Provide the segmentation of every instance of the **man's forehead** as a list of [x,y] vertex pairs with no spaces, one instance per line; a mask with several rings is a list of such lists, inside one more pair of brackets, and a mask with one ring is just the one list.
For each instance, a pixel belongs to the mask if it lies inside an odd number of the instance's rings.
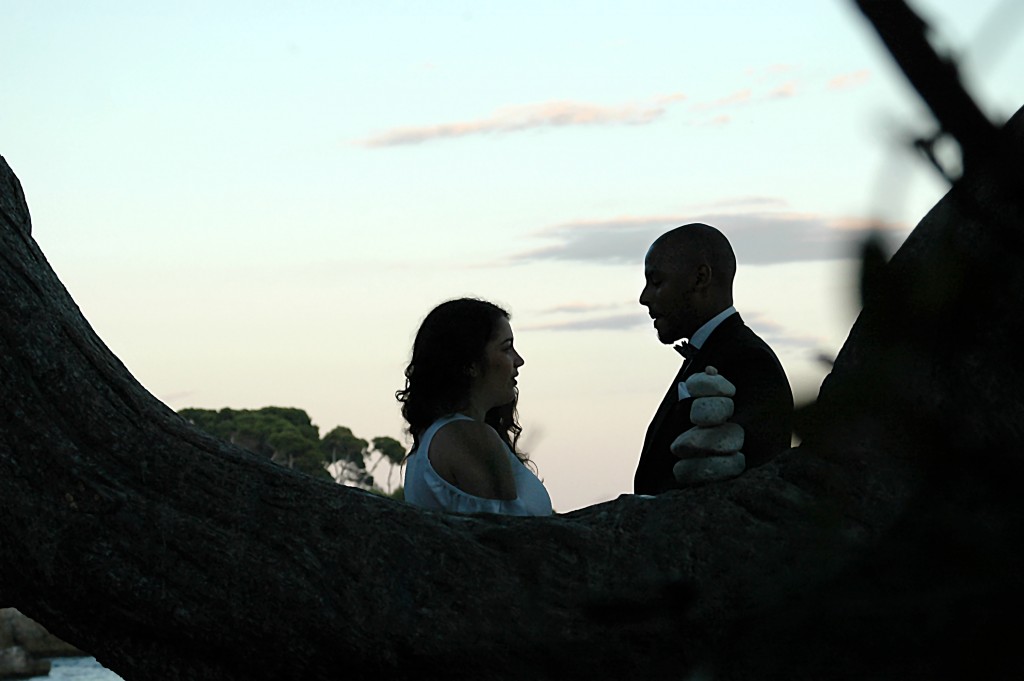
[[645,269],[652,270],[673,270],[682,268],[685,263],[685,259],[681,249],[669,246],[656,240],[649,248],[645,257]]

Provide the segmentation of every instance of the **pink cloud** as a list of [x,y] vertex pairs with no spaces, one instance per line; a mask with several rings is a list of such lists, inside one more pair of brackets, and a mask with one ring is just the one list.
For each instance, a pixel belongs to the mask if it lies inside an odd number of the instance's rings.
[[644,326],[650,323],[646,313],[641,310],[638,305],[620,306],[630,311],[616,314],[610,314],[593,317],[571,319],[567,321],[562,321],[528,325],[518,327],[524,331],[556,331],[561,332],[584,331],[604,331],[629,330]]
[[483,134],[500,134],[541,128],[598,125],[641,125],[648,124],[664,116],[669,105],[685,99],[685,95],[677,93],[653,100],[646,105],[632,104],[611,107],[587,103],[560,101],[506,107],[483,119],[435,125],[396,128],[360,141],[361,146],[372,148],[416,144],[441,139]]
[[892,239],[900,239],[910,231],[910,225],[894,222],[884,222],[858,216],[844,215],[837,216],[774,208],[787,206],[785,201],[762,196],[750,205],[750,197],[735,197],[732,206],[720,205],[717,210],[690,209],[675,215],[622,216],[596,220],[582,220],[551,225],[537,233],[549,245],[512,255],[511,262],[570,261],[619,265],[642,262],[643,255],[655,238],[672,227],[690,222],[703,222],[717,226],[730,237],[739,260],[751,264],[770,264],[849,258],[860,241],[870,233],[882,233]]
[[768,95],[768,99],[780,99],[792,97],[796,95],[798,87],[796,81],[790,81],[773,89]]
[[599,311],[604,311],[616,307],[615,305],[606,303],[600,304],[581,302],[575,301],[566,303],[553,307],[542,310],[540,314],[556,314],[560,313],[575,314],[584,314]]
[[866,82],[870,76],[869,70],[860,70],[858,71],[840,75],[829,80],[826,87],[831,90],[836,90],[847,89],[859,86]]
[[748,87],[719,99],[708,102],[696,103],[691,108],[695,111],[701,111],[713,108],[727,107],[745,103],[751,99],[753,93]]

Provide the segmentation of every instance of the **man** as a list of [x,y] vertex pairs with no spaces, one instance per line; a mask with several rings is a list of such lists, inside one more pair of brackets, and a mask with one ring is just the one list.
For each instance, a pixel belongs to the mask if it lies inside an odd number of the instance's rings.
[[747,468],[759,466],[790,446],[793,414],[793,395],[780,361],[768,345],[745,324],[733,306],[732,286],[736,268],[735,255],[726,237],[714,227],[696,222],[673,229],[655,240],[645,258],[645,285],[638,301],[648,309],[661,343],[670,344],[683,338],[689,341],[676,347],[686,358],[647,430],[634,481],[636,494],[657,494],[681,487],[672,471],[679,458],[669,449],[674,439],[692,427],[690,411],[693,400],[682,384],[691,374],[703,372],[707,366],[715,367],[720,375],[735,385],[734,413],[730,421],[743,427],[745,436],[742,448]]

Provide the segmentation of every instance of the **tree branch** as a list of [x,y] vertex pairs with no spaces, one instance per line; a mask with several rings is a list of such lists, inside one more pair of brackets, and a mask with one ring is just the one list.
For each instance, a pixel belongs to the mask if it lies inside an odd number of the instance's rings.
[[856,4],[873,27],[899,67],[930,109],[941,127],[956,138],[961,147],[965,169],[983,163],[999,162],[998,171],[1005,172],[1014,168],[1000,152],[1000,130],[984,114],[964,88],[956,63],[937,54],[927,39],[928,25],[901,0],[856,0]]

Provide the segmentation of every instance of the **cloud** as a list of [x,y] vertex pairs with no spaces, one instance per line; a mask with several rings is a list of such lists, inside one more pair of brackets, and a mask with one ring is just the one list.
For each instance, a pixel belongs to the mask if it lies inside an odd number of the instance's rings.
[[[612,106],[570,101],[554,101],[504,107],[483,118],[429,125],[392,128],[358,141],[357,145],[370,149],[421,144],[427,142],[471,136],[507,134],[549,128],[613,125],[647,125],[663,118],[671,105],[687,99],[682,93],[674,93],[643,103],[630,103]],[[760,84],[757,92],[748,87],[714,99],[692,103],[690,112],[700,113],[746,105],[754,102],[787,99],[798,95],[802,87],[794,78],[774,86],[765,93],[763,87],[798,70],[794,65],[778,64],[756,70],[748,69],[747,74]],[[849,89],[863,84],[870,77],[867,69],[836,76],[827,82],[826,87],[831,90]],[[727,125],[732,119],[726,113],[707,119],[689,121],[696,125]],[[423,68],[434,68],[429,63]]]
[[783,347],[796,349],[809,350],[819,352],[824,342],[824,338],[802,334],[794,334],[786,331],[785,327],[761,313],[756,311],[742,311],[742,316],[746,324],[750,327],[772,347],[778,349]]
[[569,302],[549,308],[540,311],[540,314],[557,314],[561,313],[576,314],[581,314],[617,308],[617,305],[609,303],[597,303]]
[[735,106],[740,104],[744,104],[750,101],[753,93],[749,88],[741,90],[712,101],[692,104],[691,109],[695,111],[704,111],[709,109]]
[[555,242],[548,246],[511,256],[512,262],[527,262],[548,260],[598,262],[609,264],[635,263],[642,260],[644,252],[654,238],[663,231],[673,218],[662,216],[646,217],[628,217],[599,221],[581,221],[556,225],[541,231],[537,236]]
[[798,88],[796,81],[790,81],[773,89],[767,96],[770,99],[780,99],[793,97],[797,94]]
[[[725,108],[792,97],[798,93],[798,81],[791,77],[799,69],[795,66],[786,64],[776,64],[765,67],[746,69],[745,74],[756,85],[756,90],[748,87],[719,98],[692,104],[689,110],[697,112],[713,109]],[[726,116],[720,116],[710,122],[717,124],[727,123],[731,120]],[[775,85],[782,77],[789,77],[788,81]],[[771,88],[765,93],[766,86]]]
[[406,127],[389,130],[361,141],[360,146],[372,148],[419,144],[431,141],[477,135],[514,133],[534,129],[561,127],[607,125],[646,125],[663,117],[671,104],[685,99],[684,95],[677,93],[654,100],[647,104],[629,104],[617,106],[603,106],[594,104],[566,101],[558,101],[506,107],[485,118],[474,120],[427,126]]
[[[785,64],[778,64],[756,69],[747,69],[744,75],[754,83],[754,88],[748,87],[718,98],[691,103],[689,110],[696,113],[794,98],[810,88],[821,88],[820,80],[814,79],[814,83],[807,83],[794,77],[800,69],[796,66]],[[860,86],[870,78],[869,70],[859,70],[834,77],[825,82],[826,90],[844,90]],[[723,125],[733,122],[730,116],[723,114],[710,119],[692,119],[688,122],[693,125]]]
[[[651,329],[651,322],[647,313],[635,300],[619,304],[591,304],[569,303],[552,308],[544,312],[564,312],[569,314],[570,318],[563,317],[559,320],[529,324],[519,327],[520,331],[578,332],[583,331],[632,331],[638,329]],[[784,326],[755,310],[747,310],[742,312],[745,323],[752,328],[773,348],[800,350],[819,354],[824,343],[823,338],[788,331]],[[606,310],[617,310],[613,313],[591,316],[586,313]]]
[[638,307],[637,311],[632,313],[613,314],[566,321],[548,322],[523,326],[521,330],[538,331],[556,331],[560,332],[569,331],[620,330],[630,330],[650,324],[650,320],[644,311]]
[[529,323],[521,327],[525,331],[553,331],[560,332],[610,330],[632,330],[649,324],[649,317],[634,299],[621,302],[596,302],[592,303],[575,301],[564,303],[538,311],[536,315],[541,317],[556,316],[555,320]]
[[855,72],[840,75],[828,81],[826,88],[830,90],[844,90],[853,88],[861,85],[869,79],[871,73],[867,70],[860,70]]
[[853,217],[838,217],[791,212],[750,211],[746,212],[709,212],[675,215],[627,216],[603,220],[569,222],[552,226],[537,233],[548,245],[511,256],[511,262],[565,261],[617,265],[637,265],[642,262],[648,247],[659,235],[676,226],[692,222],[703,222],[719,227],[729,238],[741,264],[759,265],[851,258],[853,246],[874,229],[902,237],[910,231],[908,226],[895,223],[880,223]]

